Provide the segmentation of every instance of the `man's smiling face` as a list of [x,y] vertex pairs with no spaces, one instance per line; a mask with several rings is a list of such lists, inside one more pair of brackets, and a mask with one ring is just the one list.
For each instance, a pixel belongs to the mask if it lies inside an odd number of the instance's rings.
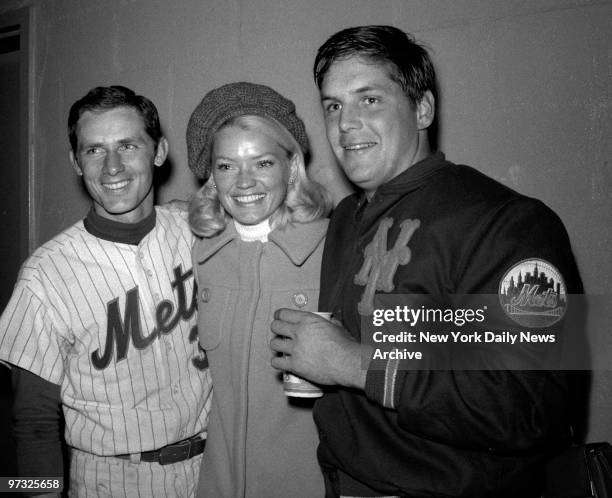
[[143,118],[136,109],[124,106],[104,111],[85,111],[77,122],[77,152],[71,154],[71,161],[78,174],[83,176],[85,185],[93,200],[96,213],[108,219],[126,223],[135,223],[147,217],[153,211],[153,177],[154,167],[163,164],[167,153],[167,142],[163,137],[156,148],[153,140],[146,132]]
[[338,161],[349,179],[371,196],[376,189],[428,155],[430,149],[421,143],[430,121],[425,124],[419,116],[420,105],[414,106],[397,82],[391,78],[387,67],[375,61],[354,56],[333,62],[326,75],[321,86],[321,96],[328,140]]

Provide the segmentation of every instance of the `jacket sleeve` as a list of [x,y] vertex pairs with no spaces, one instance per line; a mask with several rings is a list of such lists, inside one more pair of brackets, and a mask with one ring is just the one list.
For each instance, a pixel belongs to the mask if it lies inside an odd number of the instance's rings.
[[23,477],[56,477],[63,476],[63,464],[61,431],[62,425],[60,394],[60,386],[52,383],[26,370],[13,366],[12,371],[14,398],[13,409],[13,431],[16,443],[17,453],[17,466],[18,474]]
[[[366,382],[366,396],[397,412],[399,426],[425,438],[460,447],[508,453],[536,450],[568,436],[572,422],[571,408],[573,389],[581,383],[580,373],[538,368],[539,355],[546,352],[546,346],[540,345],[526,349],[534,369],[507,370],[504,365],[509,364],[509,345],[488,348],[486,358],[478,357],[477,369],[407,369],[402,361],[376,360],[370,364]],[[543,261],[558,269],[567,290],[568,308],[572,306],[572,294],[582,294],[582,286],[566,232],[559,218],[539,201],[520,199],[506,204],[484,219],[458,252],[454,278],[456,294],[476,298],[480,294],[496,301],[481,329],[499,333],[504,331],[517,334],[527,329],[504,313],[499,296],[502,280],[509,270],[524,261]],[[542,331],[553,331],[558,340],[568,333],[566,317]],[[574,336],[582,334],[582,330],[571,330]]]

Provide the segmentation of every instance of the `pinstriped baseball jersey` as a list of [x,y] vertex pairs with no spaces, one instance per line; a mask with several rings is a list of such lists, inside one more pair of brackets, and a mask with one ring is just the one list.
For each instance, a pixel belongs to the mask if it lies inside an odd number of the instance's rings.
[[39,248],[23,265],[14,293],[0,320],[0,359],[19,366],[61,386],[61,396],[66,422],[66,440],[71,446],[99,455],[113,455],[153,450],[205,431],[207,426],[212,387],[206,358],[197,341],[195,288],[191,259],[192,236],[184,213],[170,208],[156,207],[156,225],[138,245],[123,244],[97,238],[88,232],[81,220]]

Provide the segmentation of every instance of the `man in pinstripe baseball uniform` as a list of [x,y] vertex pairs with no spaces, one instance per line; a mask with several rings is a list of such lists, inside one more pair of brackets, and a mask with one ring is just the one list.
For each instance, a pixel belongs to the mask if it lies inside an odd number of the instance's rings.
[[69,492],[70,496],[193,496],[205,441],[211,394],[211,384],[206,357],[197,342],[195,289],[191,259],[192,236],[184,212],[167,207],[154,207],[153,173],[166,159],[168,144],[161,132],[157,110],[149,100],[122,86],[96,87],[71,107],[68,123],[71,164],[82,179],[94,203],[87,216],[39,248],[23,265],[12,297],[0,320],[0,359],[12,364],[15,389],[15,432],[21,476],[63,476],[59,424],[61,403],[65,421],[65,438],[71,453]]

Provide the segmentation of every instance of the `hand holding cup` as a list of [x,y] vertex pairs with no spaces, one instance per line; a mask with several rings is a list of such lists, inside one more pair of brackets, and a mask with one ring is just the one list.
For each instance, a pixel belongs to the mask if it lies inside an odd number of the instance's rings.
[[362,365],[362,345],[355,339],[339,324],[309,312],[281,308],[274,313],[275,320],[271,323],[271,330],[277,335],[270,342],[271,349],[284,355],[274,357],[271,362],[274,368],[297,375],[318,385],[339,385],[363,389],[365,385],[366,369],[367,365]]

